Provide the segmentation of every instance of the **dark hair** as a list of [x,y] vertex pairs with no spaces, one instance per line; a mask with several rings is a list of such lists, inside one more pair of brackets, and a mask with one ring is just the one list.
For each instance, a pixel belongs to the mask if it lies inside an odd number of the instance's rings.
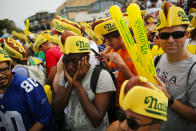
[[[116,30],[112,32],[105,35],[104,34],[104,38],[108,39],[109,38],[116,38],[120,36],[120,34],[118,30]],[[129,28],[130,32],[131,32],[132,36],[134,36],[132,28]]]
[[117,30],[114,31],[103,36],[107,39],[110,38],[116,38],[120,36],[119,31]]
[[11,57],[12,60],[18,64],[26,65],[27,64],[27,60],[26,59],[24,60],[14,59],[16,58]]
[[87,59],[89,59],[90,55],[89,57],[89,53],[85,52],[87,53],[73,53],[67,54],[69,55],[63,54],[64,55],[62,61],[64,64],[66,61],[65,59],[67,55],[69,58],[69,56],[71,55],[75,55],[79,54],[81,56],[87,56]]

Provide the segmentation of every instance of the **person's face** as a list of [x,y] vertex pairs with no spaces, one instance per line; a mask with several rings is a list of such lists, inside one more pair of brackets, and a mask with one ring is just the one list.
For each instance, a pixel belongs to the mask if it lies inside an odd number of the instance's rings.
[[119,50],[122,46],[123,42],[121,38],[122,37],[110,37],[106,39],[108,42],[108,46],[111,46],[114,51],[115,51]]
[[157,31],[154,36],[153,39],[154,46],[155,45],[160,46],[160,45],[159,32]]
[[[168,54],[170,55],[174,55],[181,54],[183,51],[185,47],[184,47],[186,39],[187,39],[188,32],[186,31],[185,27],[181,26],[173,26],[175,27],[165,28],[161,29],[159,33],[160,43],[161,48]],[[161,33],[164,35],[162,35],[164,38],[167,34],[168,33],[172,33],[176,35],[177,36],[181,36],[183,37],[177,38],[172,38],[174,37],[170,35],[168,39],[162,38],[161,37]],[[185,35],[179,34],[179,31],[183,32],[184,31],[185,31]]]
[[78,64],[78,62],[82,60],[82,57],[84,57],[87,55],[82,53],[81,54],[77,53],[79,54],[73,54],[65,55],[64,53],[63,62],[63,63],[68,73],[71,77],[73,77],[77,70]]
[[[134,111],[128,110],[126,111],[121,111],[120,115],[121,113],[120,118],[122,120],[118,120],[120,121],[119,127],[119,131],[151,131],[152,129],[152,125],[151,127],[153,120],[153,119],[149,117],[138,114],[133,112]],[[135,123],[139,124],[140,125],[144,125],[146,126],[141,126],[137,129],[131,129],[131,127],[128,125],[132,125],[132,128],[134,127]],[[124,118],[126,114],[126,118],[127,119],[123,120],[123,116]],[[124,112],[124,117],[123,115]],[[130,119],[132,120],[129,120]]]
[[11,66],[10,66],[5,62],[0,62],[0,89],[3,89],[7,87],[11,81],[12,76],[11,71]]
[[44,43],[39,46],[39,50],[44,52],[45,54],[48,49],[47,43],[48,44],[47,42],[46,42]]

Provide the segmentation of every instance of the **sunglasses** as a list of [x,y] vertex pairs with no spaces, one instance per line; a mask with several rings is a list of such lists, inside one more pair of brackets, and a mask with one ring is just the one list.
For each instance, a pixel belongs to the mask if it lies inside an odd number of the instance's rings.
[[165,39],[165,40],[170,38],[171,35],[174,39],[178,39],[181,38],[185,36],[186,31],[176,31],[174,32],[170,32],[172,33],[166,32],[161,32],[160,31],[159,36],[161,39]]
[[122,121],[127,120],[127,125],[128,125],[130,129],[135,130],[136,130],[141,127],[151,125],[156,123],[160,123],[158,122],[153,121],[151,122],[146,124],[142,124],[142,125],[137,122],[134,118],[127,118],[125,114],[121,111],[119,111],[118,121],[119,119],[120,122],[124,122]]

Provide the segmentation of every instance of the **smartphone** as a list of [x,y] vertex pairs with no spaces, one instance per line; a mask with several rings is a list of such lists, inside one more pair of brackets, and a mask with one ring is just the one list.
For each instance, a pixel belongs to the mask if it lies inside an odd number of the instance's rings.
[[95,54],[97,56],[101,57],[101,55],[95,51],[95,50],[91,48],[91,49]]

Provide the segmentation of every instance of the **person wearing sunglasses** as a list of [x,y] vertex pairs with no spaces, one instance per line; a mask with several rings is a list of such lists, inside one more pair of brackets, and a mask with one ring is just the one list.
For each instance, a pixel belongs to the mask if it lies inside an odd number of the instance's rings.
[[28,131],[56,131],[55,123],[54,122],[52,116],[52,112],[45,93],[42,86],[36,81],[31,78],[28,78],[11,71],[12,60],[11,59],[5,50],[0,47],[0,130],[3,131],[17,131]]
[[[118,120],[113,123],[108,127],[106,131],[158,131],[160,126],[160,122],[168,120],[167,119],[167,113],[168,99],[165,95],[159,88],[154,86],[152,83],[148,82],[146,78],[137,76],[125,81],[124,82],[121,88],[119,101],[121,109],[120,108],[119,113]],[[161,85],[161,81],[157,79],[157,80],[160,86]]]
[[159,32],[160,43],[160,47],[166,52],[162,55],[157,64],[156,69],[158,77],[162,80],[165,85],[162,89],[168,98],[169,102],[167,122],[162,123],[160,129],[162,131],[195,131],[196,129],[195,122],[196,124],[196,67],[195,65],[196,61],[196,57],[188,51],[185,44],[188,34],[187,28],[190,24],[189,20],[185,13],[183,9],[179,7],[176,7],[168,2],[165,2],[162,9],[159,14],[158,18],[157,29]]

